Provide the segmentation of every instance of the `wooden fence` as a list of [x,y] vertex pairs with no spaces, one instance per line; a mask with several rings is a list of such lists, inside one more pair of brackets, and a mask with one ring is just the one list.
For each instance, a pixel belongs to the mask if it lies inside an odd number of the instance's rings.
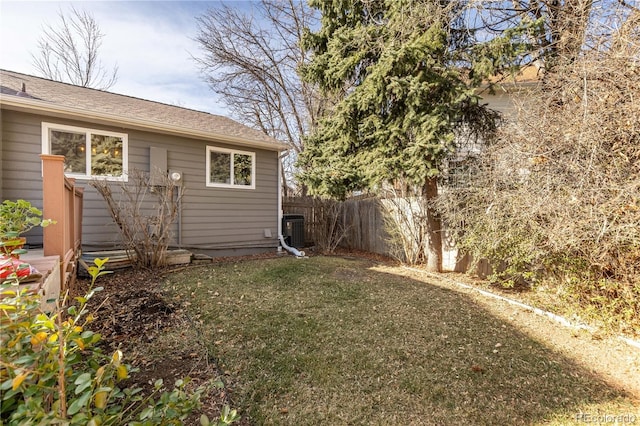
[[389,237],[386,231],[385,224],[385,211],[381,200],[377,198],[367,198],[365,199],[354,199],[343,202],[342,207],[342,216],[344,229],[346,233],[346,237],[343,241],[342,246],[348,248],[386,255],[391,255],[391,249],[388,243]]
[[[385,223],[390,216],[390,205],[396,203],[378,198],[365,198],[361,199],[352,199],[342,202],[340,207],[341,223],[341,228],[345,234],[339,246],[390,256],[397,256],[393,249]],[[327,208],[323,202],[313,197],[288,197],[283,200],[283,214],[303,214],[305,222],[305,240],[307,244],[313,244],[318,238],[318,232],[322,231],[323,224],[321,223],[326,214],[321,210]],[[447,271],[466,272],[472,263],[470,257],[460,255],[449,233],[443,229],[443,269]],[[482,276],[490,274],[491,269],[487,262],[479,262],[474,272]]]
[[319,224],[318,221],[318,204],[314,197],[284,197],[282,205],[283,214],[299,214],[304,216],[304,224],[305,234],[304,238],[306,244],[314,244],[316,240],[316,229]]
[[73,283],[81,247],[83,196],[83,189],[75,186],[75,180],[64,176],[64,155],[41,155],[43,167],[43,212],[47,219],[56,220],[56,225],[45,227],[43,231],[43,247],[45,256],[60,256],[60,268],[62,291]]
[[353,249],[388,255],[388,249],[384,232],[384,220],[378,199],[373,198],[357,201],[350,200],[343,203],[311,197],[285,197],[283,201],[283,214],[299,214],[304,216],[305,234],[305,244],[310,245],[321,243],[326,239],[325,233],[331,226],[330,222],[336,213],[338,216],[336,231],[341,239],[340,246]]

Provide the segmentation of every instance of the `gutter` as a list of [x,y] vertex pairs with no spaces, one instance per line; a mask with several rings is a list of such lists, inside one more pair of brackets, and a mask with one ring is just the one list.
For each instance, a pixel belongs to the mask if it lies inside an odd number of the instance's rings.
[[289,145],[278,141],[270,142],[248,140],[235,136],[214,132],[208,132],[179,126],[169,125],[153,121],[88,110],[80,108],[57,105],[49,102],[40,100],[0,94],[0,107],[25,112],[39,112],[75,119],[81,118],[102,121],[106,124],[118,127],[130,127],[142,130],[147,130],[165,134],[184,136],[196,139],[234,144],[240,146],[264,149],[278,152],[290,149]]

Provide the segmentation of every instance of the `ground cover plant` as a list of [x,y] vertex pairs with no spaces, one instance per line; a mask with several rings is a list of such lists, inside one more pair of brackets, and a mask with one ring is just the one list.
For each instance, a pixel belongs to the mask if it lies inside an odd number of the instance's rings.
[[[74,303],[65,298],[53,312],[43,312],[40,308],[40,297],[25,288],[20,288],[16,272],[0,285],[0,424],[15,425],[55,424],[76,425],[180,425],[199,404],[199,397],[207,389],[204,385],[191,392],[184,392],[188,379],[176,381],[173,390],[163,392],[162,380],[155,381],[152,392],[147,393],[125,381],[134,369],[124,361],[122,350],[116,349],[110,355],[103,353],[99,345],[102,336],[88,329],[94,317],[87,307],[95,292],[103,289],[95,286],[95,279],[110,272],[103,269],[107,259],[95,259],[95,265],[87,268],[92,278],[89,291],[85,295],[76,297]],[[203,417],[203,425],[210,424],[208,418]]]
[[[234,403],[248,424],[581,424],[579,413],[635,416],[640,419],[638,392],[598,375],[592,366],[585,365],[525,332],[497,311],[493,311],[469,296],[439,285],[393,274],[369,261],[335,257],[315,257],[300,260],[289,257],[192,267],[168,276],[163,286],[167,297],[182,307],[197,326],[199,340],[218,361]],[[599,343],[576,335],[585,352],[590,352]],[[629,375],[637,374],[639,358],[630,359]]]

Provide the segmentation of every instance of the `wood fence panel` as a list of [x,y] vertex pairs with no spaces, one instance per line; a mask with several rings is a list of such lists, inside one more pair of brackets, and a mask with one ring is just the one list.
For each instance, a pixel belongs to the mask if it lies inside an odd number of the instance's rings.
[[356,249],[385,255],[389,255],[389,249],[386,241],[388,236],[385,230],[383,207],[378,199],[371,198],[360,200],[348,200],[343,203],[344,207],[343,212],[343,223],[347,231],[347,236],[343,242],[344,246],[352,249]]
[[[388,213],[383,201],[377,198],[368,198],[364,199],[353,199],[342,202],[341,220],[346,234],[340,245],[345,248],[365,251],[389,256],[393,256],[388,234],[385,228],[386,217]],[[326,204],[312,197],[286,197],[283,201],[283,214],[302,214],[305,218],[305,241],[309,243],[314,242],[324,213],[322,209]],[[443,233],[443,269],[447,271],[466,272],[471,266],[472,262],[469,256],[460,256],[454,242],[445,229]],[[491,268],[487,261],[479,261],[474,272],[482,277],[491,274]]]
[[313,244],[315,240],[316,228],[318,225],[318,215],[316,209],[316,204],[314,201],[313,197],[284,197],[282,205],[283,214],[300,214],[304,216],[305,240],[305,244]]

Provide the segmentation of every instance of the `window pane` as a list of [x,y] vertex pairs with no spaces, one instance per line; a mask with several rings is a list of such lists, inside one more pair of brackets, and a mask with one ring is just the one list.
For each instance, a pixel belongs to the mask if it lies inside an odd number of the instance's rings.
[[91,159],[91,174],[95,176],[123,176],[123,141],[121,137],[91,134],[91,141],[92,152]]
[[234,183],[237,185],[245,185],[250,186],[252,182],[252,156],[248,155],[238,154],[234,154]]
[[63,155],[65,158],[65,172],[69,173],[86,174],[86,164],[87,158],[86,151],[86,137],[84,133],[79,133],[62,131],[50,130],[50,154],[55,155]]
[[213,151],[210,151],[210,183],[216,183],[231,184],[230,166],[231,164],[231,154]]

